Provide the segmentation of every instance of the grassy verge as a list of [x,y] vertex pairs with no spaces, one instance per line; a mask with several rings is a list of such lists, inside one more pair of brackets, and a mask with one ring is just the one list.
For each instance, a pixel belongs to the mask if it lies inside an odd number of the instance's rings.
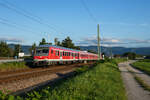
[[[34,91],[31,93],[29,93],[27,98],[26,99],[30,100],[34,99],[35,100],[46,100],[44,99],[53,100],[127,100],[125,93],[125,91],[121,77],[117,65],[113,63],[105,62],[106,63],[95,65],[97,66],[89,70],[88,69],[87,67],[84,67],[84,69],[76,70],[78,71],[76,72],[81,74],[77,75],[76,76],[63,81],[58,84],[55,85],[57,86],[52,87],[50,86],[46,88],[39,91]],[[21,98],[17,96],[16,100]],[[83,72],[85,73],[80,73]]]
[[26,62],[9,62],[5,63],[0,63],[0,71],[7,71],[21,69],[28,68],[25,63]]
[[142,60],[135,62],[132,64],[131,65],[136,68],[140,70],[145,72],[146,73],[150,75],[150,60],[149,60],[145,59],[147,60]]
[[82,68],[77,69],[76,72],[75,76],[68,78],[57,83],[52,86],[48,86],[45,88],[37,91],[33,91],[27,94],[28,95],[26,98],[11,96],[13,95],[6,95],[2,93],[0,93],[0,99],[5,100],[9,99],[10,100],[25,100],[23,99],[30,100],[127,100],[126,94],[125,91],[121,77],[120,72],[118,69],[116,62],[114,60],[107,62],[107,61],[102,63],[96,64],[94,65],[96,66],[89,69],[89,67],[85,66]]
[[139,77],[136,76],[134,77],[137,82],[146,90],[150,91],[150,86],[143,81],[145,80],[143,80]]

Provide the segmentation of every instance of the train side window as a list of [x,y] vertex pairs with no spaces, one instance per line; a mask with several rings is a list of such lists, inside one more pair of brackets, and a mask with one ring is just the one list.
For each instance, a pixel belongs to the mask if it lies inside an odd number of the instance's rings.
[[63,57],[65,55],[63,50]]
[[60,53],[59,52],[58,50],[58,57]]
[[53,54],[53,49],[51,49],[51,54]]
[[70,52],[68,53],[69,55],[70,57]]
[[55,52],[55,56],[57,56],[57,49]]
[[56,54],[57,54],[58,57],[58,50]]

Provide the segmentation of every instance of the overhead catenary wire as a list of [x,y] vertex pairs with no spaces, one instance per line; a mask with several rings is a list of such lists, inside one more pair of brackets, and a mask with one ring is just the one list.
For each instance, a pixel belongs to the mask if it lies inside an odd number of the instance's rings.
[[[52,27],[56,25],[49,24],[43,20],[43,19],[36,15],[34,15],[34,14],[29,12],[24,9],[20,8],[22,7],[16,6],[16,5],[12,3],[7,1],[8,0],[3,0],[3,2],[0,2],[0,6],[1,6],[15,12],[18,14],[23,16],[33,21],[45,26],[59,34],[56,35],[63,35],[62,34],[66,36],[66,35],[69,36],[69,34],[67,33],[71,33],[73,32],[64,32],[57,30],[59,28],[57,27],[58,28]],[[7,26],[8,26],[15,27],[11,25],[10,24],[9,26],[7,22]],[[47,32],[45,33],[49,33],[51,32]],[[63,36],[59,37],[61,38]],[[30,29],[32,29],[31,27]]]
[[12,5],[14,4],[7,2],[9,1],[3,0],[6,2],[4,3],[5,2],[0,2],[0,6],[4,7],[17,13],[18,14],[19,14],[33,21],[45,26],[53,30],[58,33],[59,33],[59,31],[55,29],[55,28],[48,24],[42,21],[40,17],[34,15],[22,9],[18,8],[19,7]]
[[[98,28],[99,28],[99,24],[96,18],[90,10],[86,3],[85,0],[80,0],[84,8],[85,8],[86,11],[86,10],[90,18],[91,18],[92,21],[93,21],[94,23],[98,24]],[[98,42],[101,39],[99,38],[99,34],[98,34]],[[99,47],[98,47],[98,53],[99,53]],[[98,30],[99,30],[99,29]],[[99,32],[98,32],[99,33]]]
[[91,12],[88,6],[87,5],[84,0],[80,0],[83,6],[92,20],[96,23],[98,24],[98,22],[96,18]]
[[23,31],[30,32],[33,34],[38,35],[36,34],[40,34],[41,33],[35,32],[31,30],[27,27],[24,26],[26,25],[21,25],[14,22],[12,22],[6,19],[0,17],[0,24],[6,25],[7,26],[12,27],[18,30],[18,29]]
[[57,26],[56,25],[47,23],[48,22],[44,20],[40,17],[22,8],[18,6],[13,3],[8,1],[9,0],[3,0],[3,3],[0,3],[0,5],[17,13],[33,21],[45,26],[49,28],[50,29],[51,29],[57,33],[59,34],[57,35],[64,34],[65,36],[66,33],[70,33],[75,34],[72,32],[66,32],[62,31],[62,27],[61,29]]

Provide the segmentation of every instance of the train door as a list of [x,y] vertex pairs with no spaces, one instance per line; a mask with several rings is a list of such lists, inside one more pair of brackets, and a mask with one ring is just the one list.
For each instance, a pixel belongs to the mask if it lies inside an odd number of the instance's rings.
[[73,58],[75,61],[75,53],[73,53]]
[[62,60],[62,55],[63,51],[60,51],[60,60]]

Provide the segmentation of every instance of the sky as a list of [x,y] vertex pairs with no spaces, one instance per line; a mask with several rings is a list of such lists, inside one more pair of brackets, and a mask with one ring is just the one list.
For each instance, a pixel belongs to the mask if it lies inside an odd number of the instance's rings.
[[150,8],[150,0],[0,0],[0,40],[9,43],[13,43],[27,45],[32,45],[34,42],[38,45],[42,38],[44,38],[49,42],[53,42],[55,37],[60,41],[69,36],[73,41],[76,45],[84,46],[95,45],[97,44],[97,24],[101,25],[100,26],[100,31],[101,45],[106,46],[112,46],[135,47],[150,47],[150,12],[149,14]]

